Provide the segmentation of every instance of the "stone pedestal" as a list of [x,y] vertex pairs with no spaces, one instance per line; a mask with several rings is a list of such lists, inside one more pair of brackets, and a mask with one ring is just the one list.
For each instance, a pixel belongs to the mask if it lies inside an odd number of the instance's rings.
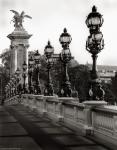
[[84,110],[84,119],[85,117],[84,131],[86,135],[90,135],[93,134],[92,118],[92,109],[96,107],[105,107],[103,106],[107,104],[107,102],[103,101],[86,101],[82,103],[85,105]]
[[[28,57],[27,50],[29,46],[28,39],[29,41],[29,38],[33,35],[28,34],[28,32],[22,27],[16,27],[14,31],[10,34],[7,36],[11,41],[10,50],[11,54],[11,58],[10,63],[11,61],[10,68],[10,75],[14,74],[18,67],[21,71],[21,73],[22,75],[22,65],[24,62],[25,61],[28,65]],[[21,84],[23,81],[22,77],[21,75],[21,82],[20,80]]]
[[64,120],[64,113],[63,115],[64,111],[64,108],[63,103],[72,103],[76,102],[76,99],[72,97],[59,97],[58,100],[59,100],[58,105],[58,109],[59,111],[58,116],[58,120],[61,122],[65,121]]
[[59,97],[59,101],[64,102],[77,102],[77,99],[72,97]]

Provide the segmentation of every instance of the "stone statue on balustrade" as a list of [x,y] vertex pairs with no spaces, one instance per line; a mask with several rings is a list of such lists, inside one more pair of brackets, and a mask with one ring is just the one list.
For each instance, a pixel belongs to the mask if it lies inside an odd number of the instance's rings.
[[9,10],[14,13],[14,16],[12,21],[14,22],[14,27],[18,28],[22,28],[24,26],[22,24],[24,20],[24,18],[28,18],[32,19],[33,18],[27,15],[26,16],[24,11],[21,12],[21,14],[14,10]]

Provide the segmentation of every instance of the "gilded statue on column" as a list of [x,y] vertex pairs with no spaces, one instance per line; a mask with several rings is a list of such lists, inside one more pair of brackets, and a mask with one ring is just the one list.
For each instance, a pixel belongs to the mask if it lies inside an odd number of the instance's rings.
[[21,14],[14,10],[9,10],[14,13],[14,16],[12,21],[14,22],[14,27],[19,28],[23,27],[23,25],[22,25],[24,21],[24,18],[28,18],[32,19],[32,17],[28,15],[27,14],[26,16],[24,11],[21,12]]

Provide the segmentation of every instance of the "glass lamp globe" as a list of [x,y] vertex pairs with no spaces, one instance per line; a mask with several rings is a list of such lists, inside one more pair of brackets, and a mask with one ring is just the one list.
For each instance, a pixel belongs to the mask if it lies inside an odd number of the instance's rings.
[[27,65],[25,61],[24,61],[23,65],[23,69],[26,70],[27,69]]
[[98,12],[97,13],[97,9],[96,6],[93,6],[92,9],[92,11],[88,16],[86,20],[86,23],[87,27],[95,30],[97,28],[101,27],[103,23],[104,19],[103,21],[102,15]]
[[48,43],[44,50],[45,55],[47,58],[51,57],[54,52],[54,49],[51,45],[49,40]]
[[38,49],[34,55],[34,58],[36,62],[39,61],[40,57],[40,55],[38,51]]
[[31,56],[28,61],[29,61],[29,65],[33,66],[32,65],[34,64],[34,60],[33,60],[32,56]]
[[64,28],[63,32],[60,36],[59,40],[62,45],[66,44],[70,44],[72,40],[71,36],[68,32],[67,34],[67,30],[68,29]]

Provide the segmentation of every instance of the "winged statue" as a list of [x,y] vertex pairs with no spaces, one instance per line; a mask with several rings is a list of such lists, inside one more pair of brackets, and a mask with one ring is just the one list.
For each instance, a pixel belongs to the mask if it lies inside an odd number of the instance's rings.
[[22,22],[23,24],[24,18],[26,18],[32,19],[32,17],[28,15],[27,14],[26,16],[24,11],[21,12],[21,14],[14,10],[9,10],[14,13],[14,16],[12,21],[14,22],[14,27],[23,27]]

